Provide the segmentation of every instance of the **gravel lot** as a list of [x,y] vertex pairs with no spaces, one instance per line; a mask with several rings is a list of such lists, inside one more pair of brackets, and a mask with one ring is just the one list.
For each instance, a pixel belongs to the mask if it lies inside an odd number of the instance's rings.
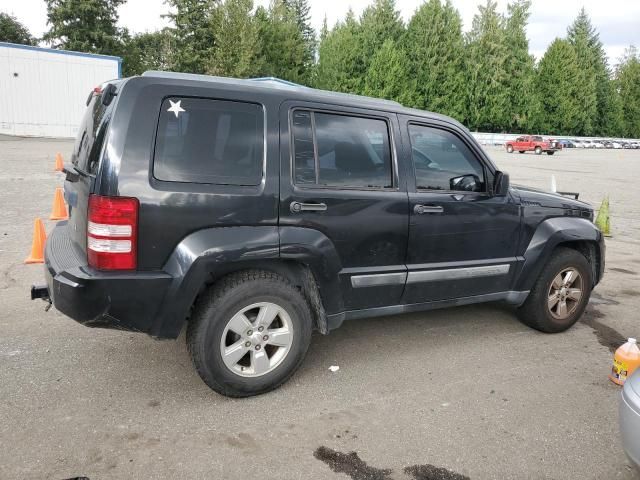
[[[618,388],[607,379],[614,346],[626,336],[639,336],[640,297],[640,151],[566,150],[554,156],[508,155],[500,149],[489,148],[492,157],[514,182],[547,188],[554,173],[559,190],[579,191],[584,199],[597,206],[605,195],[610,195],[613,237],[607,240],[607,271],[582,322],[565,334],[545,335],[522,326],[506,306],[486,305],[350,322],[327,337],[316,335],[304,365],[287,385],[269,394],[244,400],[226,399],[207,389],[192,368],[183,337],[175,341],[156,341],[144,335],[86,328],[28,298],[30,283],[42,283],[42,265],[22,265],[30,247],[33,218],[48,217],[55,185],[62,185],[62,176],[52,173],[55,152],[69,156],[71,141],[2,138],[0,144],[0,479],[88,477],[92,479],[129,478],[420,479],[505,478],[628,479],[637,477],[620,448],[617,423]],[[336,374],[327,370],[332,364],[341,366]],[[459,474],[445,476],[442,467]]]

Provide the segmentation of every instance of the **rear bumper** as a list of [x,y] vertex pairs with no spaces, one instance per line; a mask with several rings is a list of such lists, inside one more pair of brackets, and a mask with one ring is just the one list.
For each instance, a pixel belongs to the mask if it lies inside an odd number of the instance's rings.
[[45,251],[45,278],[50,299],[57,310],[85,326],[117,329],[150,333],[153,323],[172,277],[164,272],[101,272],[88,266],[85,258],[73,244],[68,235],[67,222],[60,222],[53,230],[47,241]]

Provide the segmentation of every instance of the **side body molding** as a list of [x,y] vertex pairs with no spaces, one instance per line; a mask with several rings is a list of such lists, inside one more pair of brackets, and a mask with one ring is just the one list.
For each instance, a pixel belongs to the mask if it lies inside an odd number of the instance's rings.
[[229,270],[245,262],[249,268],[252,262],[279,258],[278,226],[240,226],[238,227],[228,227],[210,228],[197,231],[184,238],[176,247],[164,265],[163,270],[171,275],[172,279],[163,301],[157,318],[150,333],[155,336],[163,338],[176,338],[182,328],[189,309],[211,272],[225,274],[225,269]]
[[[523,255],[525,260],[515,282],[514,290],[521,291],[530,290],[542,269],[549,259],[555,247],[562,243],[569,242],[587,242],[595,248],[596,259],[602,264],[604,248],[604,239],[602,233],[587,219],[572,217],[554,217],[543,221],[538,225]],[[598,283],[603,265],[594,266],[594,282]]]

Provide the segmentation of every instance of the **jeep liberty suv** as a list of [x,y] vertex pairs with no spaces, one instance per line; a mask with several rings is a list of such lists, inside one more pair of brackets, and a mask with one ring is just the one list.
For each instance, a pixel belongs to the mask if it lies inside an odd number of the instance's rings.
[[522,322],[544,332],[560,332],[572,326],[583,313],[592,289],[603,276],[605,249],[601,232],[593,225],[593,211],[587,204],[550,193],[509,185],[509,176],[499,171],[465,127],[449,117],[403,107],[393,102],[316,90],[272,79],[238,80],[187,74],[148,72],[141,76],[109,82],[91,94],[66,173],[65,195],[70,211],[69,221],[59,222],[47,240],[45,256],[46,286],[32,286],[31,297],[47,299],[61,312],[84,325],[143,332],[158,338],[177,338],[183,329],[196,370],[207,385],[221,394],[238,397],[264,393],[284,383],[302,363],[314,329],[325,335],[346,320],[492,301],[514,305]]

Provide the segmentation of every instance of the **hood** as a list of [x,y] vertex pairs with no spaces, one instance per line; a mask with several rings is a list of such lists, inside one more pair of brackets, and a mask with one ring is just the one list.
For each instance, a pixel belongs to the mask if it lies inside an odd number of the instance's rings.
[[559,194],[524,186],[516,185],[512,185],[511,190],[520,197],[524,206],[538,206],[550,208],[576,209],[590,211],[594,210],[588,203],[573,199]]

